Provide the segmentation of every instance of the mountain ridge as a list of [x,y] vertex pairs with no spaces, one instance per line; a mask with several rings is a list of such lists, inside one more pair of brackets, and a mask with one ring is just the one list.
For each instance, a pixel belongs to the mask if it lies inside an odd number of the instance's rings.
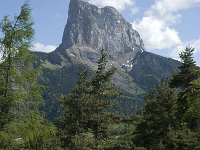
[[43,98],[47,101],[48,105],[47,107],[52,107],[53,110],[51,116],[56,112],[55,98],[57,94],[63,93],[69,93],[74,86],[78,76],[76,74],[81,67],[85,67],[94,70],[97,68],[97,62],[100,56],[100,49],[103,48],[108,55],[107,59],[108,61],[107,66],[108,68],[114,66],[117,68],[117,72],[113,77],[113,83],[123,94],[124,92],[126,98],[122,98],[118,100],[119,107],[116,111],[126,115],[136,112],[139,109],[144,105],[144,101],[141,95],[144,95],[145,91],[150,89],[162,79],[171,74],[173,70],[177,68],[180,64],[180,62],[157,55],[146,51],[142,40],[140,37],[139,33],[132,28],[131,24],[126,21],[117,10],[112,7],[99,8],[86,2],[78,0],[71,0],[69,6],[69,12],[67,23],[64,30],[62,41],[58,48],[54,51],[48,54],[36,52],[34,53],[38,55],[37,64],[43,66],[44,70],[43,76],[41,77],[40,82],[46,86],[48,90],[43,93]]

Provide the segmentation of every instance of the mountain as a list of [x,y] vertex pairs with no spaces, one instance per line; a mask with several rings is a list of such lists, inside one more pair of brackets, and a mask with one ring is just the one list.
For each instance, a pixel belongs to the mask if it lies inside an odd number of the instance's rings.
[[76,0],[71,0],[69,7],[68,20],[64,32],[61,46],[63,48],[67,48],[71,47],[75,45],[82,46],[86,46],[90,47],[94,49],[99,49],[103,47],[108,50],[115,53],[118,52],[124,52],[126,53],[139,51],[144,50],[144,45],[137,31],[133,30],[131,24],[125,21],[125,19],[120,15],[118,11],[111,7],[98,8],[97,6],[91,5],[89,3]]
[[43,95],[47,103],[47,108],[53,110],[50,114],[51,118],[53,116],[58,108],[55,101],[55,97],[60,93],[68,93],[73,87],[77,78],[76,74],[81,67],[86,67],[92,70],[97,69],[97,61],[100,56],[100,49],[104,48],[108,55],[108,68],[114,65],[117,69],[117,73],[113,76],[113,82],[120,91],[124,93],[125,97],[118,99],[117,103],[119,104],[115,111],[117,111],[123,114],[130,114],[138,110],[144,104],[143,97],[145,91],[151,88],[161,80],[169,75],[175,69],[180,65],[180,62],[171,59],[156,55],[145,50],[143,42],[138,32],[132,28],[132,25],[126,21],[118,11],[112,7],[107,7],[101,8],[79,0],[71,0],[69,6],[68,18],[63,35],[62,42],[56,50],[48,54],[39,52],[35,52],[38,56],[37,65],[43,66],[44,70],[43,75],[39,81],[47,87],[47,91]]

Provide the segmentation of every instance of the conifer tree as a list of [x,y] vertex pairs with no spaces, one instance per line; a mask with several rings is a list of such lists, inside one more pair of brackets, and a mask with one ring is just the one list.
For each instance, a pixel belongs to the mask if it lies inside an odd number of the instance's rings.
[[172,127],[172,128],[176,126],[176,120],[175,115],[176,105],[177,95],[175,90],[170,88],[167,82],[162,82],[164,83],[161,83],[157,86],[145,96],[146,104],[143,111],[142,115],[142,119],[137,126],[134,134],[133,143],[137,146],[144,147],[148,149],[154,149],[158,148],[160,144],[164,144],[169,131],[169,128]]
[[14,18],[14,21],[10,21],[8,17],[6,17],[2,20],[0,24],[0,28],[4,36],[0,39],[1,52],[3,55],[2,60],[0,64],[0,107],[0,149],[44,149],[50,148],[51,142],[50,142],[56,131],[54,126],[53,126],[44,119],[43,113],[39,111],[39,108],[43,102],[42,101],[40,93],[42,87],[37,84],[37,79],[40,73],[40,70],[33,68],[33,61],[35,56],[28,51],[31,47],[31,42],[33,38],[34,32],[33,27],[32,29],[33,24],[30,13],[30,7],[28,3],[25,3],[21,8],[20,14]]
[[197,79],[191,82],[187,90],[184,92],[183,97],[189,101],[188,105],[188,109],[186,111],[184,115],[184,120],[188,123],[189,127],[192,131],[198,132],[200,135],[200,78]]
[[200,78],[197,79],[191,82],[190,83],[185,91],[181,93],[179,101],[180,104],[180,101],[184,101],[186,103],[184,103],[185,105],[184,106],[182,105],[184,108],[184,113],[182,110],[181,113],[183,113],[181,117],[182,117],[180,121],[182,123],[186,123],[187,127],[191,130],[195,132],[200,132]]
[[184,90],[190,83],[191,82],[196,79],[200,77],[200,72],[198,68],[193,59],[193,56],[192,56],[195,49],[191,47],[186,47],[179,55],[181,59],[182,65],[179,67],[177,68],[179,69],[178,73],[174,74],[170,83],[170,86],[172,87],[181,88],[179,89]]
[[195,93],[196,94],[192,96],[193,90],[196,90],[193,83],[196,79],[197,82],[200,77],[200,71],[195,62],[193,59],[193,56],[194,48],[189,47],[185,47],[187,48],[181,52],[180,55],[181,60],[182,64],[179,68],[179,72],[173,76],[171,81],[170,84],[172,87],[176,87],[178,90],[179,94],[177,102],[178,106],[177,113],[177,118],[182,124],[184,121],[184,117],[186,112],[190,110],[190,106],[189,106],[192,102],[193,101],[199,101],[196,99],[194,100],[195,95],[197,95],[197,93]]
[[143,120],[137,125],[135,135],[133,142],[135,142],[136,146],[140,146],[144,147],[148,149],[170,149],[174,150],[185,149],[200,149],[200,145],[199,142],[200,138],[199,121],[200,120],[199,115],[200,101],[199,97],[200,91],[200,73],[199,69],[196,65],[192,57],[194,48],[187,48],[181,52],[180,57],[183,65],[179,67],[179,72],[171,77],[172,78],[167,85],[163,85],[159,86],[151,92],[146,96],[147,103],[142,114]]
[[101,53],[101,57],[98,62],[98,67],[93,76],[89,78],[87,70],[82,70],[78,76],[79,78],[76,85],[74,89],[69,95],[65,96],[61,96],[61,105],[63,109],[63,115],[58,123],[58,127],[62,130],[60,131],[65,135],[62,135],[63,146],[72,149],[105,149],[111,145],[112,141],[108,136],[108,130],[109,126],[112,122],[112,113],[107,111],[112,107],[112,99],[119,95],[117,91],[110,82],[112,76],[115,72],[117,68],[113,68],[106,70],[106,55],[102,49]]

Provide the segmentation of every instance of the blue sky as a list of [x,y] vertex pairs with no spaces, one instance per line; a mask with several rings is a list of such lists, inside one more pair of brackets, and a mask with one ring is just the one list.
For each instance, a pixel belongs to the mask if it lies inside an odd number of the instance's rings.
[[[122,13],[126,20],[132,23],[134,29],[138,31],[142,38],[144,42],[147,51],[153,52],[164,56],[173,58],[178,59],[178,53],[186,46],[192,46],[196,48],[195,55],[195,59],[199,65],[200,63],[200,21],[199,17],[200,13],[200,0],[131,0],[84,0],[101,7],[109,5],[114,7]],[[63,31],[67,21],[68,10],[69,0],[29,0],[32,8],[32,17],[35,23],[34,27],[35,29],[35,38],[33,42],[35,49],[47,52],[54,50],[60,43],[62,38]],[[24,2],[24,0],[0,0],[0,20],[6,15],[10,15],[11,18],[19,13],[20,7]]]

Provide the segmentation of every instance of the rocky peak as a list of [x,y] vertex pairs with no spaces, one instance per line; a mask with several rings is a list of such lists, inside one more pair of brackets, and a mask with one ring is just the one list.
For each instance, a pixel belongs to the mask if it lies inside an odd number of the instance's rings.
[[133,29],[131,24],[126,21],[120,14],[117,10],[112,7],[99,8],[86,2],[78,0],[71,0],[69,5],[68,20],[64,32],[61,46],[65,49],[69,48],[75,45],[83,47],[89,47],[95,49],[105,48],[107,50],[111,53],[115,52],[122,53],[129,53],[142,52],[144,49],[143,41],[141,39],[137,31]]
[[108,58],[107,57],[108,62],[107,67],[109,68],[112,66],[117,67],[117,71],[112,78],[114,85],[125,95],[115,104],[119,104],[119,107],[115,107],[120,114],[131,114],[139,109],[140,111],[140,106],[144,104],[141,96],[145,90],[149,89],[156,85],[160,80],[164,78],[174,70],[174,69],[181,64],[173,60],[152,54],[144,50],[143,43],[137,31],[133,30],[131,24],[124,19],[117,10],[112,7],[99,8],[86,2],[78,0],[71,0],[70,2],[68,18],[67,24],[64,31],[62,42],[56,50],[48,54],[38,53],[39,57],[39,61],[45,69],[40,80],[42,84],[47,85],[48,89],[43,95],[45,100],[49,103],[46,108],[53,108],[52,114],[48,114],[48,116],[56,114],[58,108],[55,107],[55,99],[52,93],[55,95],[62,93],[64,94],[69,92],[73,88],[77,78],[76,74],[83,65],[88,67],[91,69],[96,69],[98,65],[97,62],[100,56],[100,48],[105,48]]

